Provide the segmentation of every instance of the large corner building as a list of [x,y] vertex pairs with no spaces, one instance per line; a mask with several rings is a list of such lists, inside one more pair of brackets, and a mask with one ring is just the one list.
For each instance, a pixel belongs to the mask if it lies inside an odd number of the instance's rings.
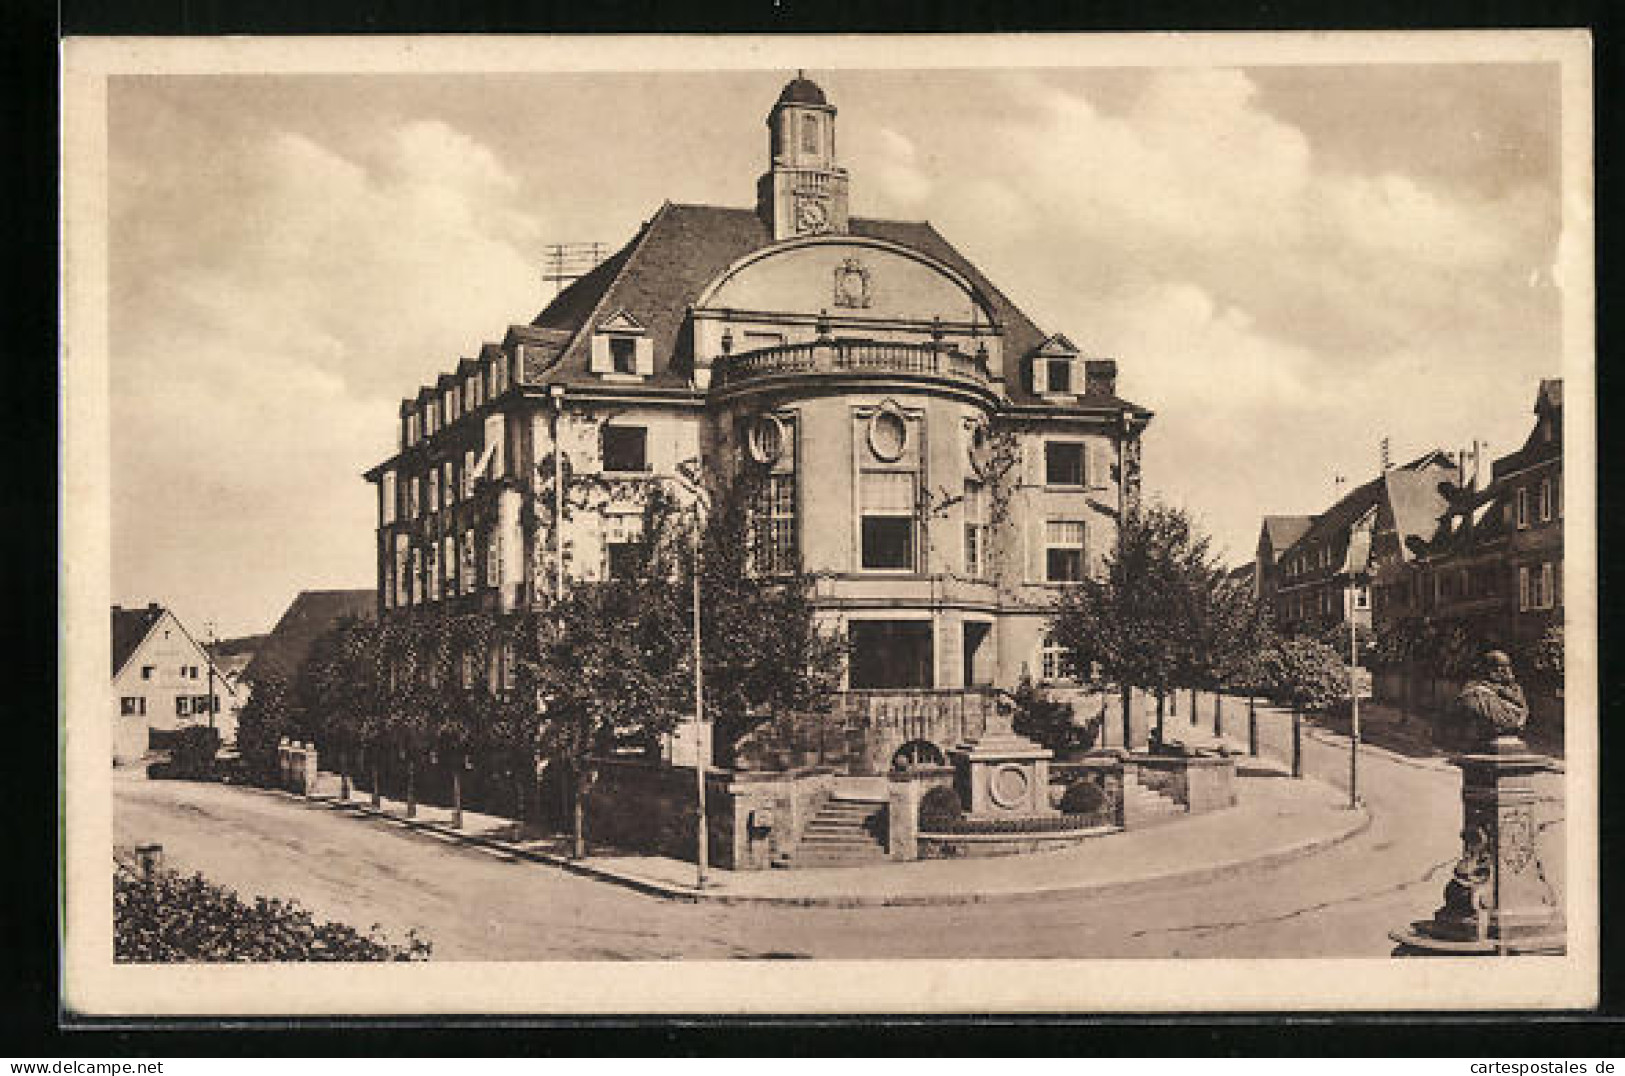
[[849,688],[950,689],[1061,675],[1059,653],[1044,645],[1045,616],[1059,586],[1083,577],[1113,544],[1117,519],[1139,493],[1140,438],[1152,413],[1118,396],[1116,361],[1085,354],[1062,334],[1041,329],[927,222],[879,221],[852,212],[854,178],[837,162],[836,110],[816,83],[798,75],[767,113],[767,165],[750,208],[663,204],[624,247],[566,288],[541,312],[401,402],[398,452],[366,474],[378,492],[378,588],[381,616],[417,606],[520,611],[562,589],[613,576],[642,523],[636,495],[591,499],[583,491],[594,476],[671,483],[692,460],[723,476],[750,462],[770,472],[756,563],[767,573],[798,565],[815,578],[819,614],[853,640]]

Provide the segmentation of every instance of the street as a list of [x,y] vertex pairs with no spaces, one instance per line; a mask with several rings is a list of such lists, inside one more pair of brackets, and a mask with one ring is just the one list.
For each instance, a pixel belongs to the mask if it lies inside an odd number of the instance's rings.
[[[1366,752],[1361,765],[1362,791],[1374,817],[1370,828],[1354,838],[1302,859],[1235,873],[1198,885],[1170,881],[1142,890],[1087,898],[1057,897],[975,905],[858,909],[699,905],[667,901],[596,881],[268,793],[209,784],[115,780],[115,839],[120,845],[161,842],[171,867],[199,871],[244,895],[294,897],[317,914],[365,929],[375,922],[396,939],[413,927],[433,942],[436,960],[1024,957],[1384,957],[1392,949],[1386,932],[1432,913],[1458,848],[1459,776],[1453,768]],[[1306,774],[1346,788],[1347,742],[1329,743],[1306,731],[1303,743]],[[1263,752],[1282,757],[1290,742],[1290,718],[1282,712],[1260,709]],[[1549,864],[1547,873],[1560,885],[1562,864]],[[1246,735],[1227,716],[1227,733]],[[1555,795],[1562,775],[1546,779]]]

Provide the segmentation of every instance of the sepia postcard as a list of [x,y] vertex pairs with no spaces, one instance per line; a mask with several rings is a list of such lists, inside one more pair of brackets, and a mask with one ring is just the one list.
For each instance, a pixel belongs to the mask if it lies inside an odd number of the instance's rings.
[[423,1015],[1045,1013],[1587,1009],[1598,1002],[1596,583],[1591,40],[1583,30],[1432,33],[778,37],[73,38],[63,44],[63,1007],[76,1018]]

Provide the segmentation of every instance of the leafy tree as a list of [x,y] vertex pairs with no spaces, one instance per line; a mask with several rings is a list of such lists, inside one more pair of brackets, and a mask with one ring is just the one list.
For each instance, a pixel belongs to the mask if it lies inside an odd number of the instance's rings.
[[246,776],[253,782],[270,787],[279,786],[281,778],[279,751],[282,740],[297,730],[302,722],[302,715],[287,682],[280,673],[271,672],[254,683],[252,695],[239,716],[237,743]]
[[1282,640],[1263,656],[1264,674],[1273,696],[1300,711],[1324,711],[1346,696],[1348,687],[1348,672],[1337,652],[1320,640],[1306,636],[1294,636]]
[[1130,743],[1133,688],[1156,692],[1161,726],[1161,701],[1171,687],[1193,685],[1203,673],[1210,620],[1222,574],[1210,552],[1210,538],[1197,532],[1187,513],[1177,509],[1155,505],[1132,513],[1120,522],[1117,546],[1104,557],[1103,571],[1063,590],[1051,620],[1051,635],[1070,655],[1076,669],[1096,669],[1123,692],[1124,744]]
[[309,726],[324,756],[331,755],[341,778],[341,798],[349,799],[354,754],[361,746],[359,731],[365,714],[379,708],[380,688],[374,651],[378,645],[379,629],[373,622],[357,617],[345,617],[316,639],[298,673],[294,688]]

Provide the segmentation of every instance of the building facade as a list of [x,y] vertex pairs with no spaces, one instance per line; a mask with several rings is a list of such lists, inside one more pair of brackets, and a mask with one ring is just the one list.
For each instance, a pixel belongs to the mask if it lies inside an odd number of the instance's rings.
[[139,609],[111,608],[112,667],[112,754],[114,763],[138,762],[149,751],[151,731],[168,732],[193,725],[214,725],[225,743],[235,741],[237,705],[235,688],[211,662],[207,651],[192,636],[171,611],[155,603]]
[[1516,652],[1562,623],[1563,506],[1562,487],[1562,381],[1550,379],[1540,382],[1534,405],[1535,422],[1522,447],[1493,461],[1489,483],[1468,482],[1437,515],[1410,563],[1386,565],[1373,598],[1379,624],[1397,625],[1409,621],[1473,624],[1473,637]]
[[[1318,634],[1351,621],[1362,628],[1372,626],[1372,585],[1385,586],[1390,573],[1407,570],[1448,505],[1447,492],[1460,482],[1460,466],[1445,452],[1433,451],[1387,471],[1349,492],[1320,514],[1310,517],[1266,517],[1259,542],[1259,577],[1268,580],[1266,592],[1278,627],[1287,634]],[[1278,553],[1276,544],[1285,536],[1293,537]]]
[[1046,617],[1058,588],[1093,570],[1114,540],[1117,519],[1139,496],[1141,436],[1152,412],[1117,396],[1117,365],[1037,326],[928,223],[869,219],[851,212],[852,179],[836,158],[836,110],[816,84],[799,76],[786,85],[768,113],[767,162],[752,209],[664,203],[623,248],[567,287],[539,314],[401,402],[397,453],[366,473],[378,496],[377,561],[380,616],[418,609],[524,611],[567,589],[615,576],[642,524],[642,489],[665,484],[680,499],[693,466],[724,477],[751,465],[767,472],[755,559],[764,574],[797,568],[811,575],[819,618],[852,641],[850,689],[1011,687],[1023,673],[1062,675],[1058,651],[1044,645]]

